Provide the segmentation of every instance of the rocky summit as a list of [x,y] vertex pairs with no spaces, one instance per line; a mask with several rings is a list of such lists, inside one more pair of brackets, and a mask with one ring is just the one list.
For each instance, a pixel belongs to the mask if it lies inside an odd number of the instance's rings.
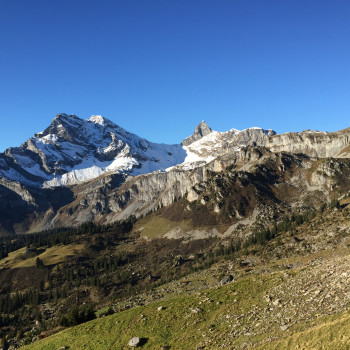
[[212,132],[212,130],[207,124],[205,121],[202,121],[195,129],[195,130],[193,134],[182,141],[182,145],[187,146],[196,141],[197,141],[207,135]]
[[[58,114],[45,130],[36,134],[19,147],[11,147],[0,155],[0,234],[27,233],[65,226],[76,226],[85,222],[110,223],[133,215],[139,217],[163,207],[171,206],[181,198],[192,204],[177,214],[176,220],[184,220],[192,210],[207,212],[207,218],[218,225],[222,223],[236,225],[256,222],[263,212],[273,216],[275,212],[292,206],[303,208],[324,201],[329,202],[336,187],[341,186],[340,179],[349,170],[350,147],[349,143],[350,129],[329,133],[309,130],[299,133],[293,132],[282,134],[254,127],[240,131],[235,129],[224,132],[213,131],[203,120],[196,128],[193,134],[177,145],[156,144],[134,135],[102,116],[93,116],[86,121],[74,115]],[[213,224],[209,229],[192,225],[190,229],[176,233],[171,230],[166,235],[214,235],[218,231]]]

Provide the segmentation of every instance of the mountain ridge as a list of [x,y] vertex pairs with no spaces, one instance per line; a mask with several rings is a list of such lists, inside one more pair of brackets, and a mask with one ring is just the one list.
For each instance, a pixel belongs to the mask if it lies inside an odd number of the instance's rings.
[[[151,142],[127,131],[108,119],[98,115],[85,120],[73,115],[61,114],[57,115],[45,130],[36,134],[19,147],[10,147],[0,155],[0,176],[31,186],[52,187],[66,185],[72,185],[95,178],[107,172],[119,172],[134,176],[158,170],[163,171],[174,166],[195,161],[205,161],[205,159],[194,159],[189,157],[191,148],[185,149],[214,131],[203,121],[197,126],[193,134],[181,143],[175,145],[159,144]],[[7,167],[12,170],[6,172]],[[214,132],[218,135],[223,133]]]
[[[0,234],[33,232],[64,226],[76,226],[88,221],[107,223],[126,219],[129,215],[143,216],[164,206],[170,206],[181,198],[186,200],[194,211],[207,212],[207,217],[216,216],[215,222],[219,222],[225,210],[233,226],[241,222],[258,220],[265,210],[258,202],[255,194],[262,190],[277,194],[270,197],[271,208],[292,205],[301,208],[323,200],[329,202],[341,168],[347,169],[350,156],[350,128],[331,133],[312,131],[278,134],[273,131],[255,127],[242,130],[231,129],[225,132],[211,130],[204,121],[199,124],[194,133],[196,140],[176,145],[155,144],[130,133],[102,116],[93,116],[88,120],[83,120],[73,115],[59,114],[52,122],[49,127],[29,140],[20,147],[10,148],[0,155],[0,199],[2,199],[0,219]],[[230,184],[232,193],[216,186],[206,194],[216,176],[223,177],[214,181]],[[234,198],[229,198],[225,203],[224,197],[235,193],[247,206],[247,210],[240,211]],[[283,196],[282,187],[295,194],[293,202]],[[297,198],[301,188],[307,196]]]
[[[48,187],[64,185],[71,185],[82,181],[89,180],[109,171],[123,171],[135,174],[149,172],[177,164],[184,157],[184,153],[179,145],[163,145],[150,142],[129,132],[107,119],[100,116],[93,116],[87,120],[81,119],[74,115],[58,114],[48,128],[26,141],[21,147],[9,148],[1,155],[0,170],[2,176],[30,185]],[[16,164],[14,168],[18,175],[4,172],[5,164],[11,164],[11,160]],[[17,171],[19,166],[21,170]]]

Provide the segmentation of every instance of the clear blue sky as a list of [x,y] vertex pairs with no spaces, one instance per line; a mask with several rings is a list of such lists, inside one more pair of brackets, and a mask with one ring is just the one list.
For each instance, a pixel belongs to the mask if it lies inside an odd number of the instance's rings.
[[101,114],[128,130],[152,141],[170,143],[178,143],[192,132],[195,126],[203,119],[215,130],[224,131],[233,128],[242,129],[254,126],[273,129],[280,132],[314,129],[331,131],[350,127],[350,1],[296,0],[158,0],[91,1],[87,0],[1,0],[0,5],[0,152],[10,146],[18,146],[35,133],[47,127],[56,114],[63,112],[85,118],[93,114]]

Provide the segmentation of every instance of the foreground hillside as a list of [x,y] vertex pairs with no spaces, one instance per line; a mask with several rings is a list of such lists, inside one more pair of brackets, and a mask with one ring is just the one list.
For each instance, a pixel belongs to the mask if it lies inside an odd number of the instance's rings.
[[[129,340],[133,337],[141,337],[143,349],[296,349],[347,349],[350,340],[347,331],[350,324],[350,274],[348,270],[350,259],[350,218],[348,210],[333,208],[318,213],[307,223],[294,226],[292,230],[286,230],[270,240],[246,246],[243,250],[229,253],[216,260],[208,267],[131,298],[113,302],[116,313],[66,330],[28,346],[23,349],[56,349],[65,347],[69,349],[127,349]],[[219,280],[228,275],[234,276],[234,281],[220,286]]]

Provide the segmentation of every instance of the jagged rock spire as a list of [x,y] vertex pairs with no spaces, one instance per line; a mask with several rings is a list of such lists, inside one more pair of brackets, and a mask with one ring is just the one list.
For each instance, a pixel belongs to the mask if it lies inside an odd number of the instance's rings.
[[193,134],[182,141],[182,144],[183,146],[187,146],[196,141],[207,135],[212,132],[212,130],[207,124],[204,120],[199,124],[197,126]]

